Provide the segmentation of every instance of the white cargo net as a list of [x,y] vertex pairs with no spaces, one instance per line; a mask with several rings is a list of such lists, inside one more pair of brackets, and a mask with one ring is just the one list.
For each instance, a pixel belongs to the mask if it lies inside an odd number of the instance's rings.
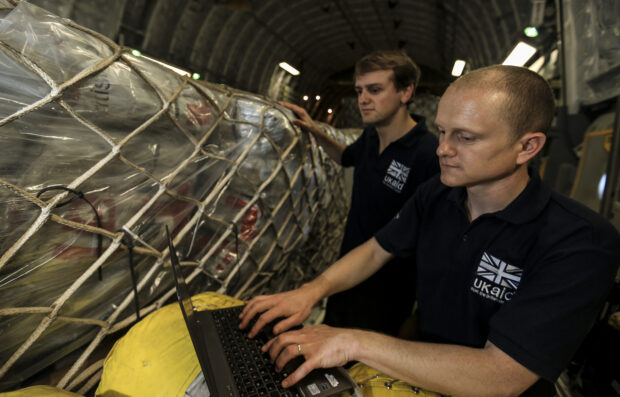
[[[225,87],[184,78],[119,46],[102,36],[23,1],[16,6],[0,0],[0,300],[0,391],[9,389],[78,348],[58,387],[83,393],[99,380],[102,361],[85,364],[106,336],[134,324],[138,308],[141,317],[167,303],[174,293],[164,229],[169,226],[193,292],[215,290],[244,299],[248,296],[295,287],[316,275],[337,256],[347,206],[341,168],[329,161],[311,137],[293,127],[287,110],[262,97]],[[327,132],[344,143],[350,143],[354,136],[325,126]]]

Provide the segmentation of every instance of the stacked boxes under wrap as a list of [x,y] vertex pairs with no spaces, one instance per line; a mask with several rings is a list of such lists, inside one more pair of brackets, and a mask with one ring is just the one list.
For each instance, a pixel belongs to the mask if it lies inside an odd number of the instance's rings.
[[[80,376],[86,361],[105,336],[126,328],[136,320],[136,303],[130,268],[133,263],[141,316],[161,307],[174,293],[165,238],[165,225],[171,230],[193,292],[212,290],[240,298],[294,287],[311,278],[337,257],[347,204],[341,169],[327,158],[310,136],[293,127],[289,111],[262,97],[223,86],[190,80],[114,44],[104,37],[24,2],[13,8],[4,0],[0,0],[0,255],[0,391],[7,390],[80,347],[80,353],[57,385],[73,391],[89,374]],[[344,143],[350,143],[354,137],[325,125],[327,132]]]

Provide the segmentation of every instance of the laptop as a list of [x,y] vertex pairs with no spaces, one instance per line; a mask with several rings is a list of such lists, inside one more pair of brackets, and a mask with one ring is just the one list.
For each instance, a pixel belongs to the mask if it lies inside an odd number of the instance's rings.
[[172,270],[175,281],[178,301],[211,396],[240,397],[266,396],[271,397],[281,396],[286,397],[324,397],[337,395],[348,390],[352,395],[361,396],[359,388],[344,368],[340,367],[314,370],[294,386],[286,389],[282,388],[281,381],[304,361],[302,356],[290,361],[281,372],[277,373],[267,354],[260,351],[260,347],[272,336],[262,331],[253,339],[248,338],[245,331],[238,328],[239,321],[238,316],[243,306],[214,310],[194,311],[189,290],[182,273],[178,258],[167,227],[166,227]]

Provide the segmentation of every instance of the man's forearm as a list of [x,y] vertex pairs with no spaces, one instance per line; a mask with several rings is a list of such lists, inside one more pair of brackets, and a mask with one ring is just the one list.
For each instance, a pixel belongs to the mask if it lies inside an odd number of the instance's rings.
[[381,248],[376,239],[372,238],[351,251],[333,264],[318,277],[307,286],[314,288],[316,292],[318,300],[331,295],[351,288],[365,280],[373,274],[393,256]]
[[319,144],[332,160],[341,165],[342,154],[346,146],[341,144],[327,135],[322,130],[318,131],[312,130],[313,135]]
[[351,330],[356,349],[351,358],[362,362],[369,366],[413,385],[444,394],[458,396],[516,396],[520,394],[538,379],[538,376],[519,364],[489,342],[485,348],[473,348],[462,346],[407,341],[367,331]]

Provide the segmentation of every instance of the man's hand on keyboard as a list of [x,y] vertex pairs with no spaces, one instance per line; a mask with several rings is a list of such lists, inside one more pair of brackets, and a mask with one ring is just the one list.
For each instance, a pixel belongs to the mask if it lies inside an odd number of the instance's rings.
[[290,387],[303,378],[315,368],[328,368],[344,365],[351,360],[357,348],[357,341],[356,334],[361,331],[350,329],[335,328],[324,325],[317,325],[283,333],[270,340],[261,350],[268,352],[278,371],[286,369],[286,363],[302,355],[306,360],[282,382],[282,387]]
[[321,297],[317,297],[317,292],[310,286],[304,285],[298,289],[278,294],[257,296],[247,302],[240,315],[241,322],[239,327],[244,330],[255,316],[260,315],[249,332],[248,336],[252,338],[266,325],[278,318],[285,318],[275,324],[272,330],[273,334],[278,334],[302,323],[309,315],[312,307]]

